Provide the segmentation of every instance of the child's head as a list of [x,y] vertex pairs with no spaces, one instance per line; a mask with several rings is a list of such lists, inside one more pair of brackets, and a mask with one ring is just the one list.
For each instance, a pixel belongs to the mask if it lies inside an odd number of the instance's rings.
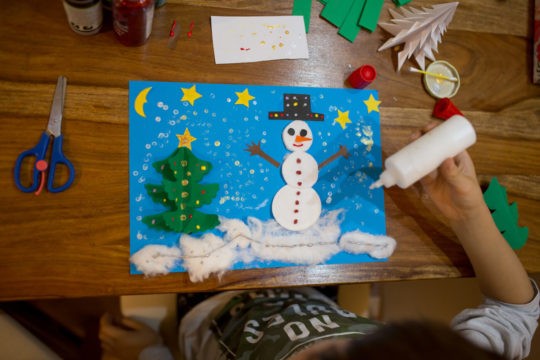
[[464,360],[502,360],[501,356],[486,351],[477,347],[446,326],[432,322],[420,321],[408,321],[406,322],[390,324],[383,326],[373,333],[361,338],[352,340],[339,339],[326,341],[315,345],[298,354],[293,360],[341,360],[374,359],[420,360],[424,359],[451,360],[457,359]]

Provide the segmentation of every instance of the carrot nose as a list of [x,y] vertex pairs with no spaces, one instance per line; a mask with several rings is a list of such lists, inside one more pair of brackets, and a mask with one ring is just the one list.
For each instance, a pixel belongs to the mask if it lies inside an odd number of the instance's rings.
[[311,138],[305,137],[297,135],[295,139],[295,142],[300,142],[309,141],[313,139]]

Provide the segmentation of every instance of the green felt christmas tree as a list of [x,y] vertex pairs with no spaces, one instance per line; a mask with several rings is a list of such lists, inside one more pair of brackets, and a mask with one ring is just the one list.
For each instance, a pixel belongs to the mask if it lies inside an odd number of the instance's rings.
[[157,214],[144,217],[142,221],[150,227],[158,229],[183,233],[192,233],[211,229],[219,224],[218,216],[214,214],[207,214],[196,210],[202,206],[210,203],[215,198],[219,188],[219,184],[202,184],[198,183],[213,169],[211,163],[198,159],[188,147],[179,147],[166,159],[155,162],[152,166],[163,176],[162,185],[146,184],[145,188],[153,201],[166,207],[167,211]]
[[507,197],[506,190],[498,181],[494,176],[491,181],[488,188],[484,193],[484,199],[488,207],[492,212],[492,216],[498,229],[513,249],[521,249],[525,244],[528,237],[528,227],[520,227],[518,224],[518,209],[516,203],[509,204]]

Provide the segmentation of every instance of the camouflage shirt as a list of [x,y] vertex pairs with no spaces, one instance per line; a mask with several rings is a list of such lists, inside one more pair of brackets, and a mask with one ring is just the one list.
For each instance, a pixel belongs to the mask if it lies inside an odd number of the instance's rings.
[[377,328],[376,324],[351,312],[341,309],[337,305],[321,295],[317,296],[310,296],[301,290],[277,290],[270,289],[253,292],[246,292],[238,294],[231,299],[212,321],[211,328],[217,339],[227,359],[286,359],[301,350],[319,341],[334,338],[353,338],[361,336]]

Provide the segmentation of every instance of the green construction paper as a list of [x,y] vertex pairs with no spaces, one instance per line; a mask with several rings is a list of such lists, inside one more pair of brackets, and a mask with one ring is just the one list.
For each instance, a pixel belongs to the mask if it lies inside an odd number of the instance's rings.
[[400,6],[402,6],[410,2],[412,0],[394,0],[395,5],[399,7]]
[[171,209],[174,209],[175,205],[175,203],[167,198],[167,194],[165,191],[164,186],[160,185],[150,184],[146,184],[145,187],[146,190],[149,195],[155,203],[164,204],[162,205],[166,206]]
[[216,196],[219,189],[219,184],[203,184],[199,183],[212,168],[212,164],[198,158],[186,147],[179,147],[167,159],[156,161],[153,165],[157,171],[163,175],[162,185],[149,184],[144,186],[147,192],[154,202],[161,204],[166,207],[168,211],[143,217],[142,221],[150,227],[168,231],[175,231],[189,234],[194,232],[205,231],[213,228],[220,223],[216,214],[205,214],[194,209],[210,203]]
[[483,196],[488,207],[492,212],[492,216],[498,229],[513,249],[521,249],[525,244],[528,237],[528,227],[519,227],[518,222],[519,217],[517,204],[513,203],[509,206],[506,190],[499,182],[495,176],[491,181]]
[[[187,215],[182,211],[174,211],[163,213],[163,220],[166,224],[168,228],[176,232],[189,234],[206,230],[211,229],[219,225],[219,220],[217,215],[213,214],[205,214],[195,210]],[[182,219],[184,215],[186,218]]]
[[326,5],[328,1],[329,0],[318,0],[321,4]]
[[331,23],[339,28],[343,23],[352,5],[354,0],[327,0],[327,3],[321,13],[321,16]]
[[305,30],[307,34],[309,30],[311,11],[312,0],[294,0],[293,6],[292,15],[299,15],[304,17]]
[[338,32],[342,36],[353,43],[361,28],[358,23],[364,7],[366,0],[354,0],[354,1],[345,19]]
[[370,0],[366,2],[363,10],[358,24],[362,27],[372,32],[375,30],[383,7],[384,0]]

